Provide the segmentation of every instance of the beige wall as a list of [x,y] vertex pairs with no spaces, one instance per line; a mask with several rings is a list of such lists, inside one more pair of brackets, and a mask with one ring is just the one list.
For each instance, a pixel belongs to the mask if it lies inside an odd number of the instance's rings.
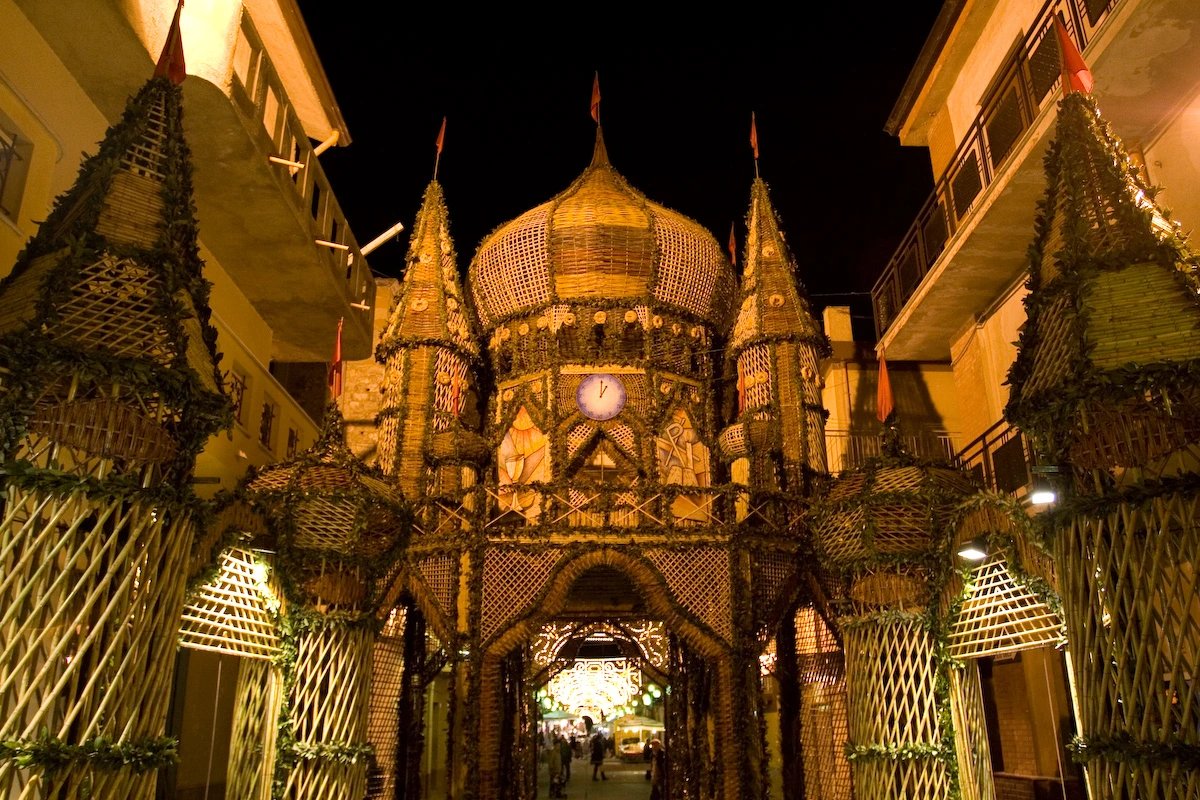
[[[1172,219],[1180,222],[1184,231],[1189,232],[1200,230],[1200,94],[1196,94],[1143,151],[1151,182],[1164,188],[1157,198],[1160,205],[1172,211]],[[1193,247],[1200,243],[1200,239],[1193,235]]]
[[[370,463],[375,463],[376,454],[377,432],[374,421],[382,406],[382,385],[383,367],[372,358],[363,360],[347,362],[344,369],[343,394],[339,404],[346,422],[347,442],[352,452]],[[390,278],[376,279],[376,289],[374,313],[374,342],[376,347],[387,326],[393,300],[400,287],[400,281]]]
[[1009,368],[1016,356],[1016,342],[1025,319],[1023,300],[1025,293],[1023,282],[1005,295],[985,318],[966,327],[951,345],[954,384],[957,395],[962,398],[960,421],[964,443],[969,443],[1003,418],[1003,410],[1008,401],[1009,389],[1005,384]]

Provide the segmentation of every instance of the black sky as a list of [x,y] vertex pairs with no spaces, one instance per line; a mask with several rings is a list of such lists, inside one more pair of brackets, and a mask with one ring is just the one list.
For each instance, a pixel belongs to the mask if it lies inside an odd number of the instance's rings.
[[[410,226],[433,168],[435,138],[443,115],[449,120],[439,179],[445,187],[454,237],[463,269],[484,234],[563,189],[589,164],[594,134],[589,105],[593,71],[599,70],[606,143],[614,166],[647,196],[702,222],[725,244],[731,221],[738,221],[740,243],[754,169],[748,139],[751,109],[757,113],[761,167],[810,293],[868,291],[933,186],[926,150],[902,147],[881,129],[935,18],[941,1],[823,3],[825,18],[796,10],[792,21],[748,3],[721,5],[724,21],[698,5],[680,8],[679,16],[656,20],[632,6],[625,12],[573,4],[561,12],[484,21],[467,7],[420,5],[428,21],[403,12],[417,6],[370,4],[371,13],[347,13],[347,1],[299,0],[354,142],[320,157],[358,240],[364,243],[399,220]],[[403,236],[369,257],[376,272],[399,276],[407,246]],[[869,303],[860,295],[854,313],[869,315]],[[852,299],[816,296],[818,306]]]

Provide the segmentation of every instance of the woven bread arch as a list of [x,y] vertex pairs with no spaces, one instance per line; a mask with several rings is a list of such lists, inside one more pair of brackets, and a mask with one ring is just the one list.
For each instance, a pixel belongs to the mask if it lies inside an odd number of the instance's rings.
[[455,600],[456,590],[456,574],[457,559],[452,556],[437,556],[421,560],[418,567],[420,574],[432,597],[436,602],[444,616],[448,619],[452,619],[456,615],[457,605]]
[[554,548],[537,553],[530,553],[509,549],[494,549],[487,552],[484,559],[481,623],[481,641],[487,641],[508,622],[520,616],[528,604],[542,592],[562,551]]
[[128,459],[149,463],[164,463],[174,457],[177,447],[169,432],[159,423],[145,415],[142,410],[123,403],[102,398],[61,403],[50,406],[39,406],[28,423],[31,430],[63,446],[95,456]]
[[728,552],[715,548],[696,547],[683,550],[649,549],[644,555],[658,570],[666,581],[668,588],[679,604],[727,642],[732,639],[732,624],[730,600],[730,558]]
[[1015,580],[1003,556],[992,556],[974,568],[968,587],[968,592],[957,618],[953,620],[949,634],[950,654],[956,658],[974,658],[1057,644],[1063,636],[1062,620],[1032,591]]

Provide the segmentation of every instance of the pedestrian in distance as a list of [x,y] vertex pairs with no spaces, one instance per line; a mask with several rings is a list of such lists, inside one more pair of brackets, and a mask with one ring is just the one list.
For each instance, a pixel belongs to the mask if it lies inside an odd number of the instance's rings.
[[593,781],[597,780],[597,774],[599,774],[601,780],[608,780],[603,768],[603,764],[606,750],[607,749],[605,739],[602,733],[597,732],[593,738],[591,744],[591,763],[593,766]]
[[558,745],[563,766],[564,778],[564,783],[569,782],[571,775],[571,762],[573,758],[573,753],[570,745],[566,738],[560,735],[558,739]]
[[666,770],[666,751],[659,739],[651,739],[650,746],[652,755],[651,764],[651,789],[650,800],[662,800],[664,793]]

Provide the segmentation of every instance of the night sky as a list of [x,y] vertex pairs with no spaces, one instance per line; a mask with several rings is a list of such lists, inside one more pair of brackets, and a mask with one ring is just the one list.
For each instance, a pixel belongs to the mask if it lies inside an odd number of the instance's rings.
[[[320,158],[358,240],[363,244],[399,220],[410,228],[434,165],[434,143],[443,115],[449,120],[439,178],[444,187],[462,270],[490,230],[563,190],[589,163],[595,134],[589,108],[593,72],[599,70],[606,144],[614,167],[650,198],[700,221],[725,245],[731,221],[737,220],[740,248],[754,167],[748,140],[751,110],[758,118],[760,168],[816,305],[854,303],[857,329],[870,336],[869,298],[826,294],[868,291],[933,187],[926,150],[903,147],[881,130],[939,10],[940,0],[826,5],[849,15],[791,23],[753,4],[723,5],[724,21],[694,4],[688,24],[595,6],[590,21],[577,4],[567,14],[496,20],[493,28],[467,11],[425,4],[423,13],[442,12],[424,21],[401,11],[415,6],[371,4],[370,14],[346,13],[345,2],[299,0],[352,137],[352,145],[333,149]],[[408,232],[369,256],[379,274],[400,276]],[[470,15],[473,34],[456,29]]]

